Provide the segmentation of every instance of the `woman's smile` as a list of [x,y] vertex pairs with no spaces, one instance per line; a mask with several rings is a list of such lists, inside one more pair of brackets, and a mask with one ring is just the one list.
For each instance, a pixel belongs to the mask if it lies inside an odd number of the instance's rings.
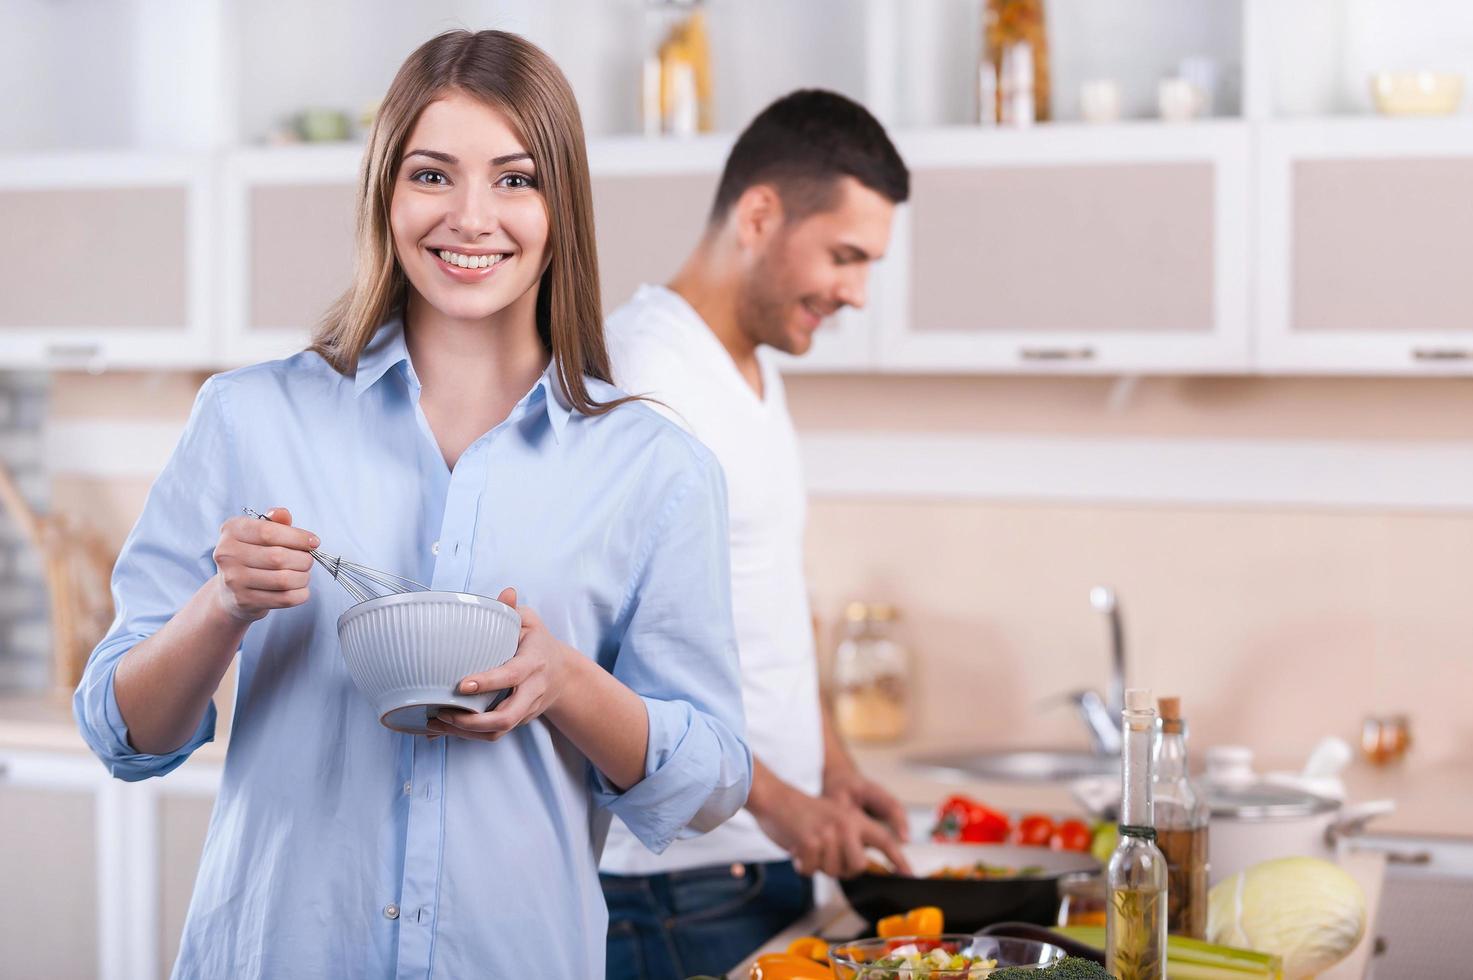
[[478,254],[440,248],[426,247],[433,265],[449,278],[460,283],[478,283],[487,280],[513,257],[511,253],[505,252],[483,253]]

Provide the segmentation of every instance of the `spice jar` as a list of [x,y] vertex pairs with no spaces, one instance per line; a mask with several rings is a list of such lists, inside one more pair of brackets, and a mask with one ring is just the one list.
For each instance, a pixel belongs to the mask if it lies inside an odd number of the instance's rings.
[[893,606],[883,603],[852,602],[845,609],[845,634],[836,648],[833,668],[835,725],[845,738],[872,742],[893,741],[903,736],[909,727],[910,693],[910,665],[908,652],[894,637],[897,612]]

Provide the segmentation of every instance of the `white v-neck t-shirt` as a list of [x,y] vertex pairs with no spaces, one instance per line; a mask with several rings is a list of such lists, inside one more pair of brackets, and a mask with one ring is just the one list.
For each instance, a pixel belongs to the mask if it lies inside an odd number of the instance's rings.
[[[758,350],[764,393],[759,397],[701,316],[678,294],[662,286],[645,285],[607,319],[606,330],[616,386],[632,394],[647,394],[665,403],[662,409],[713,451],[725,472],[729,502],[731,588],[749,745],[754,756],[786,782],[811,795],[821,790],[823,739],[813,632],[803,570],[803,541],[806,501],[797,445],[780,375],[764,347]],[[750,812],[744,809],[718,828],[699,837],[675,841],[662,855],[653,854],[618,821],[612,823],[599,870],[616,874],[651,874],[719,864],[783,860],[789,856],[760,830]]]

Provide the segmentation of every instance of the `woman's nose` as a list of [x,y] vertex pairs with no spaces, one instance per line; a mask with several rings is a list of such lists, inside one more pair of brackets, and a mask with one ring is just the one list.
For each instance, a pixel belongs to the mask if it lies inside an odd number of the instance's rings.
[[472,186],[464,189],[455,199],[448,217],[448,223],[451,230],[467,238],[474,239],[494,232],[499,226],[494,195],[491,189]]

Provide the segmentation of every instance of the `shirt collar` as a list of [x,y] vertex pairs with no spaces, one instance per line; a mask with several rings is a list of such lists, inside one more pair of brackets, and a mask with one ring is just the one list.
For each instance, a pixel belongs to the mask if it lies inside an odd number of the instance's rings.
[[414,377],[404,336],[402,315],[395,315],[382,325],[359,356],[355,377],[355,395],[360,395],[378,381],[391,369],[402,363],[406,366],[410,382],[418,388],[418,380]]
[[[404,337],[402,316],[396,315],[382,325],[360,355],[354,381],[356,395],[360,395],[375,384],[394,367],[403,363],[407,378],[413,387],[419,387]],[[529,404],[540,396],[545,408],[555,439],[560,439],[573,407],[560,378],[556,360],[552,359],[546,369],[520,403]]]
[[556,360],[552,359],[535,387],[542,389],[549,422],[555,438],[559,441],[573,408],[561,381]]

